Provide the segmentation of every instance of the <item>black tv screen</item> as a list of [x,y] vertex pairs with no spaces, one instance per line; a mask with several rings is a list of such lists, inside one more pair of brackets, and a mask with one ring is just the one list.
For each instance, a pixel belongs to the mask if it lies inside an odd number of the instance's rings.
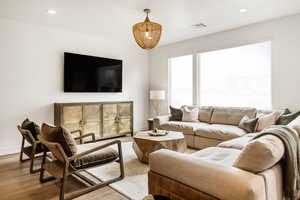
[[67,92],[122,92],[122,60],[111,59],[91,56],[70,53],[64,52],[64,91]]

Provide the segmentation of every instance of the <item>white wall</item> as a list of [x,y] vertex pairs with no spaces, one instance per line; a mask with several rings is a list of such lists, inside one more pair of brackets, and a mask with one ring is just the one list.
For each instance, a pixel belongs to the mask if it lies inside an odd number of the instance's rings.
[[[53,123],[53,102],[82,102],[105,101],[117,101],[130,100],[134,101],[134,129],[137,130],[144,128],[148,114],[148,90],[149,86],[148,71],[148,57],[147,53],[139,48],[130,40],[124,42],[111,38],[94,37],[90,36],[53,28],[21,23],[8,20],[0,19],[0,89],[1,93],[0,102],[0,154],[5,154],[19,151],[21,138],[17,130],[16,126],[20,123],[27,117],[40,123],[44,122]],[[65,51],[123,60],[123,92],[111,94],[107,93],[63,93],[63,53]]]
[[[247,26],[232,30],[209,35],[160,47],[155,49],[150,52],[149,62],[150,78],[150,89],[162,89],[168,91],[168,58],[173,57],[221,49],[234,47],[264,41],[272,41],[272,102],[273,108],[290,108],[293,110],[299,110],[300,106],[300,94],[299,90],[300,82],[300,14],[266,22]],[[169,102],[165,101],[162,107],[164,113],[168,112],[167,104]]]

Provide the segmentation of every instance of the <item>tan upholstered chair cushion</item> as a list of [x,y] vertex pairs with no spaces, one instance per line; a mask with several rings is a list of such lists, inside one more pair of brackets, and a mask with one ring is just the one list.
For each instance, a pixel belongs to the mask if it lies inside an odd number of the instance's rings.
[[59,143],[62,147],[65,153],[68,157],[75,155],[77,152],[77,146],[75,141],[73,137],[69,131],[62,127],[55,127],[44,124],[42,125],[41,133],[44,139],[48,140],[47,141]]
[[259,132],[268,127],[275,124],[280,114],[281,113],[274,111],[276,112],[274,112],[267,114],[262,115],[258,117],[257,125],[256,128],[256,132]]
[[300,137],[300,116],[298,116],[298,117],[288,124],[287,126],[293,129],[297,132],[299,137]]
[[198,108],[190,108],[186,106],[185,106],[182,108],[183,112],[182,121],[187,122],[196,122],[200,121],[198,119],[198,115],[199,111]]
[[194,135],[194,130],[195,130],[200,127],[206,126],[210,126],[209,125],[208,123],[200,122],[184,122],[174,121],[170,121],[160,125],[160,129],[172,131],[177,131],[182,132],[186,135]]
[[221,124],[234,125],[238,126],[238,125],[242,118],[246,115],[250,118],[254,118],[256,114],[256,109],[254,108],[248,108],[230,107],[214,107],[213,114],[212,112],[212,117],[210,123],[215,124]]
[[[80,158],[75,160],[73,164],[74,166],[75,167],[79,169],[91,167],[103,164],[116,160],[118,157],[118,152],[111,148],[105,148],[100,150],[84,156]],[[96,142],[97,143],[92,143],[77,145],[78,152],[77,150],[77,152],[78,154],[89,150],[93,148],[98,147],[100,144]]]
[[277,137],[272,135],[267,135],[256,139],[248,143],[248,145],[244,148],[234,164],[234,168],[235,167],[249,171],[254,173],[258,173],[270,168],[280,161],[284,154],[284,145],[281,140]]
[[211,106],[201,106],[199,109],[199,118],[198,116],[199,121],[203,122],[210,123],[210,122],[212,115],[213,111],[213,107]]
[[227,148],[231,148],[241,150],[245,147],[246,147],[249,142],[253,139],[253,137],[257,135],[258,134],[252,133],[248,134],[247,134],[241,137],[240,137],[226,141],[223,142],[217,145],[217,147]]
[[244,130],[236,126],[229,125],[213,124],[212,125],[199,127],[195,132],[195,135],[203,137],[221,140],[223,141],[233,139],[244,135],[248,133]]

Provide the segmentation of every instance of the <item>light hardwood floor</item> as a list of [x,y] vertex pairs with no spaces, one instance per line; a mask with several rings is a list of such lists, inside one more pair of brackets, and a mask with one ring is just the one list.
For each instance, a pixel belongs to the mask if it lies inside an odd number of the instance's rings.
[[[57,200],[59,191],[58,183],[57,181],[53,181],[42,184],[39,181],[39,173],[33,174],[33,175],[29,173],[29,162],[19,163],[19,154],[11,154],[13,155],[0,156],[0,199],[3,200]],[[109,187],[105,187],[103,188],[88,194],[81,196],[75,200],[126,200],[127,198],[123,196]],[[70,177],[68,181],[68,185],[66,190],[68,194],[86,186],[74,178]]]

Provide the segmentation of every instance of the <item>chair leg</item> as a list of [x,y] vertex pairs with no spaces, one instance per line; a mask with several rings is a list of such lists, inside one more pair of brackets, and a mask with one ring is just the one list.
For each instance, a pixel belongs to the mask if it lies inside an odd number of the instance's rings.
[[60,200],[65,200],[64,195],[65,191],[65,187],[67,183],[67,178],[68,178],[66,170],[64,170],[63,178],[61,180],[60,195]]
[[45,150],[43,153],[43,154],[41,166],[40,175],[40,182],[43,183],[44,183],[44,173],[45,169],[44,171],[44,166],[46,159],[46,154],[47,154]]
[[34,143],[33,148],[30,159],[31,159],[30,166],[30,172],[31,174],[39,172],[41,169],[42,168],[36,169],[34,171],[34,161],[36,157],[35,156],[36,150],[36,146]]
[[41,166],[41,169],[39,170],[40,172],[40,183],[44,183],[50,181],[55,180],[55,177],[51,176],[46,178],[44,178],[44,171],[45,173],[44,165],[46,161],[47,153],[48,152],[44,151],[43,154]]
[[32,174],[38,172],[38,170],[36,171],[37,170],[33,170],[34,164],[34,158],[35,160],[34,156],[34,154],[31,158],[30,167],[30,173]]
[[124,166],[123,158],[122,151],[121,143],[118,143],[118,149],[119,157],[120,171],[121,174],[120,177],[122,179],[125,177]]
[[25,161],[29,159],[23,160],[23,149],[25,144],[25,140],[23,136],[22,138],[22,141],[20,155],[20,159],[19,157],[20,162],[24,162]]

